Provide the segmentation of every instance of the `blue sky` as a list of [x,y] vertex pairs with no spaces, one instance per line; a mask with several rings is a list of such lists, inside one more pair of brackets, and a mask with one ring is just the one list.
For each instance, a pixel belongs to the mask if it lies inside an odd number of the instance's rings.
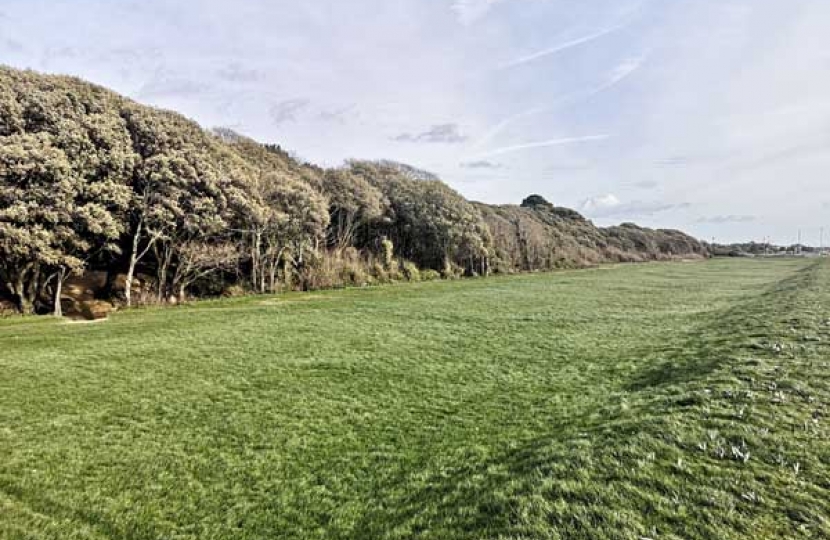
[[469,198],[496,203],[518,203],[525,195],[538,192],[556,204],[576,208],[601,224],[634,221],[651,226],[679,227],[705,239],[746,240],[770,236],[779,243],[793,242],[800,228],[806,241],[818,243],[820,227],[830,225],[830,2],[823,0],[309,0],[298,2],[255,0],[217,1],[211,0],[0,0],[0,64],[77,75],[149,104],[180,111],[207,126],[227,126],[265,142],[278,142],[304,159],[331,166],[350,158],[391,158],[431,170]]

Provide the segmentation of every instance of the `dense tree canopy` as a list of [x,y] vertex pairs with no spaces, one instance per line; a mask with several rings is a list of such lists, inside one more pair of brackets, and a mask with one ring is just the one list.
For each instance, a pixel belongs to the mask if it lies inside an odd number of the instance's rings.
[[461,266],[472,272],[487,262],[490,234],[476,207],[447,185],[426,175],[413,174],[411,168],[402,172],[401,168],[382,163],[360,162],[351,162],[351,171],[377,187],[390,202],[393,218],[381,230],[392,240],[399,255],[405,258],[419,262],[423,267],[442,270],[453,264]]
[[351,161],[341,168],[327,169],[299,161],[277,145],[265,145],[224,128],[210,132],[178,114],[142,106],[105,89],[71,77],[51,76],[0,67],[0,298],[13,301],[21,311],[60,309],[61,285],[69,275],[90,270],[107,271],[114,288],[105,294],[132,304],[134,283],[141,283],[142,301],[187,297],[189,291],[220,291],[231,285],[256,292],[273,292],[287,287],[336,286],[435,275],[417,269],[430,269],[449,275],[538,270],[611,261],[646,260],[706,254],[700,243],[678,231],[653,231],[628,224],[601,230],[573,210],[557,207],[538,195],[531,195],[518,206],[493,206],[469,202],[431,173],[393,161]]
[[22,312],[30,312],[40,294],[50,285],[60,286],[52,279],[61,279],[69,271],[80,272],[87,258],[100,251],[119,251],[117,241],[124,230],[124,215],[130,200],[129,178],[136,161],[123,119],[112,106],[117,100],[105,90],[68,78],[58,79],[63,85],[53,85],[53,79],[3,68],[0,72],[2,79],[0,98],[0,251],[0,276]]

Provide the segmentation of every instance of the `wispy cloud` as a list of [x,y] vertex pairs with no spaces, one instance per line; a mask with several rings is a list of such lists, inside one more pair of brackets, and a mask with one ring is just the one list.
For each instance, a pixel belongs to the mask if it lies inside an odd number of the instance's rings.
[[346,124],[347,117],[354,112],[356,105],[353,104],[349,106],[340,108],[339,109],[325,110],[321,111],[318,116],[320,120],[343,125]]
[[476,156],[477,159],[482,159],[493,156],[505,154],[528,149],[560,146],[572,144],[601,141],[611,137],[607,134],[602,134],[598,135],[593,135],[555,139],[525,143],[498,148]]
[[639,189],[648,190],[654,189],[659,186],[658,182],[650,180],[645,180],[643,181],[634,182],[633,186]]
[[159,68],[147,82],[142,85],[138,92],[138,97],[142,99],[153,99],[167,97],[179,97],[192,96],[203,92],[208,88],[205,84],[182,77],[171,71]]
[[750,215],[718,215],[720,216],[702,217],[697,220],[698,223],[719,224],[750,223],[756,221],[758,217]]
[[619,207],[622,203],[616,195],[612,194],[603,195],[592,197],[584,200],[580,207],[582,211],[590,215],[605,212]]
[[502,164],[489,161],[485,160],[476,160],[478,161],[464,162],[459,165],[463,168],[474,169],[500,169],[504,167]]
[[280,125],[289,122],[295,122],[300,111],[307,107],[310,102],[308,99],[302,98],[298,98],[280,102],[274,105],[270,109],[270,116],[274,125]]
[[419,134],[404,133],[393,137],[393,140],[400,142],[433,143],[462,143],[468,139],[467,135],[462,134],[458,124],[447,124],[433,125],[430,129]]
[[627,58],[620,63],[612,70],[609,78],[605,85],[600,86],[598,92],[614,86],[627,78],[641,67],[647,58],[648,54],[645,54],[640,56]]
[[658,166],[665,167],[679,167],[688,166],[690,159],[686,156],[671,156],[666,158],[661,159],[655,162]]
[[5,49],[11,52],[15,53],[22,52],[24,48],[23,44],[15,40],[11,39],[6,39],[1,41],[0,42],[0,49]]
[[232,63],[217,71],[217,74],[220,79],[230,82],[239,82],[243,83],[250,82],[256,82],[263,79],[263,75],[259,70],[244,67],[241,63]]
[[496,4],[500,3],[505,0],[453,0],[452,8],[456,14],[458,21],[463,25],[467,26],[472,24],[486,15]]

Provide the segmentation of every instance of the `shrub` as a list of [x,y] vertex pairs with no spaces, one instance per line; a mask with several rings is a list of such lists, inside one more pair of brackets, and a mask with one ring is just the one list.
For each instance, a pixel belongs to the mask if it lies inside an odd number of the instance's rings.
[[388,283],[390,280],[389,274],[383,264],[379,262],[374,262],[370,269],[370,273],[378,283]]
[[393,259],[392,263],[388,269],[388,277],[390,281],[401,281],[406,279],[401,270],[401,263],[398,259]]
[[226,286],[222,292],[221,297],[231,298],[245,296],[247,293],[246,289],[242,285],[236,284],[231,284],[233,285]]
[[14,302],[10,300],[0,299],[0,318],[8,317],[14,315],[18,314],[17,308]]
[[464,274],[464,269],[457,265],[449,261],[445,263],[445,266],[442,272],[443,279],[460,279]]
[[404,261],[401,266],[403,274],[407,281],[414,282],[420,281],[421,277],[420,272],[418,268],[413,262],[409,261]]
[[435,270],[431,269],[427,269],[420,272],[420,276],[422,281],[433,281],[441,279],[441,274]]
[[362,286],[366,284],[367,278],[367,272],[363,265],[360,261],[343,261],[340,274],[344,285],[355,285]]
[[383,263],[387,269],[391,269],[393,265],[394,255],[394,246],[392,241],[385,237],[381,240]]

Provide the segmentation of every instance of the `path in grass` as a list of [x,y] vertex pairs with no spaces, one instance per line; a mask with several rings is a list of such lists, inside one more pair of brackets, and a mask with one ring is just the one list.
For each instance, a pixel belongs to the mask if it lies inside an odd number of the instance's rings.
[[830,337],[830,264],[805,261],[713,261],[693,264],[659,264],[459,282],[447,282],[206,303],[181,308],[123,313],[101,325],[67,325],[44,319],[0,321],[0,538],[236,539],[243,538],[731,538],[830,537],[830,446],[826,415],[830,389],[827,341]]

